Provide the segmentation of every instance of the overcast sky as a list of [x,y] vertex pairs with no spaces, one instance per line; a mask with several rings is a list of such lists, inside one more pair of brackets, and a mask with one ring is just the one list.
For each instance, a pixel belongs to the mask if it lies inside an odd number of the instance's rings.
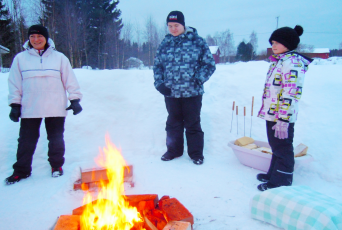
[[289,26],[293,28],[297,23],[304,28],[304,33],[301,37],[301,43],[305,44],[312,45],[316,48],[325,48],[336,49],[342,41],[342,0],[285,0],[281,1],[259,0],[242,0],[238,1],[228,0],[127,0],[121,0],[118,7],[122,12],[122,20],[134,23],[138,21],[143,26],[148,16],[152,16],[157,23],[161,26],[166,22],[166,18],[169,12],[173,10],[178,10],[184,13],[186,26],[191,26],[196,28],[200,36],[205,37],[209,34],[213,36],[216,32],[220,32],[229,29],[233,34],[236,47],[243,39],[249,42],[249,36],[253,30],[257,33],[258,39],[258,51],[266,49],[269,45],[268,40],[272,32],[276,29],[277,23],[276,17],[279,17],[278,27]]

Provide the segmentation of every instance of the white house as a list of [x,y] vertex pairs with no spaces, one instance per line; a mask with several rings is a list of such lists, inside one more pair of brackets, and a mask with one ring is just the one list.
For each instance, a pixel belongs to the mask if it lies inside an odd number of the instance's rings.
[[0,72],[2,69],[2,55],[5,54],[9,53],[11,51],[9,49],[5,47],[0,45]]

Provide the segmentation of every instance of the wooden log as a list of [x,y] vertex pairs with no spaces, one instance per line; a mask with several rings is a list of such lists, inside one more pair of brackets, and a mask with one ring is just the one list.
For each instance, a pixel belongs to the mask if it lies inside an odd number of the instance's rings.
[[151,224],[159,230],[161,230],[166,226],[167,222],[164,216],[164,213],[160,210],[154,209],[148,212],[145,211],[143,215],[145,220],[145,222],[147,218],[149,223],[147,226],[148,226]]
[[176,221],[172,221],[168,223],[162,230],[191,230],[191,224],[190,222]]
[[[105,168],[101,168],[83,169],[81,167],[81,183],[86,183],[97,182],[101,180],[105,180],[104,181],[108,180],[107,174],[107,170]],[[133,174],[133,166],[131,165],[124,167],[124,180],[125,182],[125,178],[132,178]]]
[[80,228],[80,216],[76,215],[61,215],[58,220],[55,226],[54,230],[79,230]]
[[158,207],[161,209],[164,213],[165,211],[165,217],[168,222],[173,221],[181,221],[190,222],[193,226],[194,222],[193,216],[176,198],[172,198],[170,199],[166,199],[161,201],[161,206]]

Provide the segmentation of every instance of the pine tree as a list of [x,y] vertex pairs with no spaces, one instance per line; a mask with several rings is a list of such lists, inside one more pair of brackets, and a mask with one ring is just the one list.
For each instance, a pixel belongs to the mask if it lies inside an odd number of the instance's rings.
[[122,27],[121,11],[117,7],[120,1],[100,0],[96,1],[86,0],[76,2],[81,11],[86,12],[85,21],[86,25],[85,26],[86,34],[85,41],[87,48],[88,64],[94,67],[104,68],[104,66],[114,68],[120,68],[122,64],[120,49],[122,45],[122,42],[119,37]]
[[239,45],[237,49],[236,60],[238,61],[242,61],[246,62],[251,60],[253,51],[253,47],[251,43],[247,43],[246,45],[245,41],[242,41]]
[[250,36],[250,42],[249,42],[253,47],[252,51],[251,58],[252,59],[254,60],[256,56],[258,46],[258,42],[257,33],[256,35],[255,31],[253,31]]
[[8,54],[3,55],[2,58],[3,58],[2,63],[4,67],[10,67],[12,61],[15,54],[14,49],[15,51],[15,42],[14,35],[12,27],[12,22],[10,14],[8,9],[5,5],[3,0],[0,0],[0,45],[4,46],[10,50],[10,53]]
[[70,60],[73,67],[80,67],[83,65],[91,66],[94,68],[118,68],[122,67],[122,57],[123,41],[119,38],[122,27],[121,12],[117,7],[120,1],[108,0],[42,0],[43,11],[40,17],[39,21],[49,29],[50,36],[54,41],[57,50],[65,54]]

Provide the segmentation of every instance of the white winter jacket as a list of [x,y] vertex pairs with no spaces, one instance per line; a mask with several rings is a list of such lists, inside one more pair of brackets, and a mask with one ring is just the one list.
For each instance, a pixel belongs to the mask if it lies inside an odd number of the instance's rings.
[[[14,59],[10,70],[8,82],[9,86],[9,92],[8,101],[9,105],[13,103],[20,104],[22,105],[21,112],[21,118],[65,117],[67,114],[67,100],[80,99],[82,98],[79,85],[71,66],[68,58],[63,54],[55,50],[54,44],[52,39],[48,39],[49,47],[41,57],[36,49],[28,47],[28,41],[23,45],[26,50],[16,55]],[[67,99],[66,90],[70,96]]]

